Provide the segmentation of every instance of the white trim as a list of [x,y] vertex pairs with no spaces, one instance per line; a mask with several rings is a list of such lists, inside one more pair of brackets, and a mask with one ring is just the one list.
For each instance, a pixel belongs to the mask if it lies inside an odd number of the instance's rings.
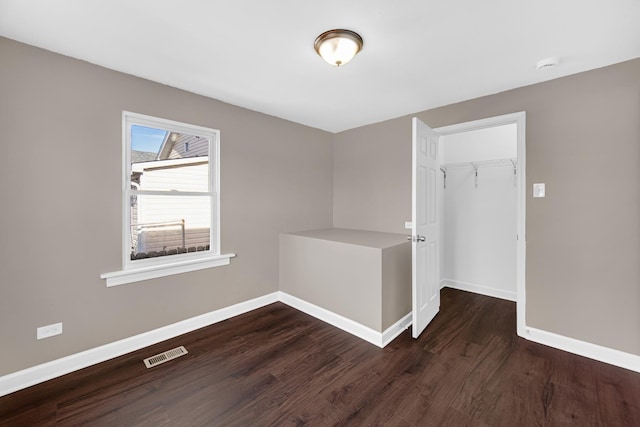
[[280,301],[290,306],[347,332],[379,347],[382,347],[382,333],[381,333],[359,323],[340,315],[296,297],[281,291],[280,292]]
[[517,333],[521,338],[525,336],[526,301],[526,194],[526,111],[514,113],[446,126],[434,129],[438,133],[446,135],[514,123],[517,125],[517,177],[518,181],[517,212],[516,280],[517,284],[516,301]]
[[[220,241],[220,130],[126,111],[122,111],[122,157],[123,165],[122,188],[122,267],[124,271],[137,270],[144,264],[164,264],[164,257],[141,260],[131,260],[130,253],[131,232],[130,203],[130,195],[145,194],[145,191],[132,190],[130,181],[132,168],[131,159],[131,126],[140,125],[172,132],[183,133],[205,137],[209,140],[208,152],[209,176],[209,191],[195,193],[199,196],[209,196],[211,203],[210,222],[211,226],[210,249],[205,252],[209,255],[215,257],[221,256],[227,258],[226,262],[228,265],[228,257],[219,254],[221,248]],[[192,192],[155,192],[147,192],[153,194],[167,194],[183,196],[191,196]],[[192,258],[200,258],[189,252],[185,257]],[[123,283],[130,283],[138,280],[131,280]],[[161,276],[146,277],[148,278],[161,277]],[[216,265],[226,265],[220,263]]]
[[196,259],[192,259],[176,262],[171,262],[134,269],[130,269],[100,274],[100,279],[106,279],[106,286],[109,287],[177,274],[215,267],[226,265],[230,264],[230,258],[237,256],[233,253],[212,256]]
[[379,332],[352,320],[284,292],[280,290],[280,301],[290,306],[353,335],[379,347],[383,348],[410,326],[412,322],[412,313],[410,312],[383,332]]
[[[164,196],[168,195],[166,191],[147,190],[131,189],[131,195],[150,196]],[[193,196],[204,197],[210,197],[216,195],[209,192],[185,191],[181,191],[178,193],[170,194],[171,197],[176,196],[185,196],[189,197]],[[132,183],[133,187],[138,184]]]
[[449,279],[442,279],[441,283],[441,287],[448,287],[454,289],[471,292],[487,296],[498,298],[515,302],[517,299],[517,292],[508,291],[491,287],[468,282],[460,281]]
[[599,361],[640,373],[640,356],[579,340],[538,329],[525,326],[524,337],[531,341]]
[[399,335],[407,329],[412,325],[412,312],[410,312],[394,324],[385,330],[382,334],[382,343],[381,347],[383,348],[395,339]]
[[263,296],[227,307],[127,338],[55,360],[0,377],[0,397],[31,386],[66,374],[149,346],[163,341],[262,307],[276,302],[280,299],[277,291]]
[[[277,291],[260,297],[223,308],[150,331],[29,368],[0,377],[0,397],[31,386],[166,340],[225,320],[279,301],[330,324],[382,348],[388,344],[411,325],[411,312],[381,333],[351,320],[281,291]],[[631,354],[525,326],[524,338],[535,342],[640,373],[640,356]]]
[[131,172],[142,172],[145,170],[162,169],[168,167],[180,165],[200,164],[204,164],[209,162],[208,156],[200,156],[196,157],[192,157],[172,159],[155,160],[151,161],[144,162],[132,163],[131,168]]

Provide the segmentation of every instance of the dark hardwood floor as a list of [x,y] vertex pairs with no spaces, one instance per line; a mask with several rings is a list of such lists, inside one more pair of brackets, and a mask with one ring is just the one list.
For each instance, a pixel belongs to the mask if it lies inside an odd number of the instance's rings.
[[[277,426],[281,425],[488,426],[640,426],[640,374],[618,368],[523,340],[515,335],[515,303],[444,288],[440,313],[417,341],[406,331],[383,350],[281,303],[277,303],[197,331],[0,398],[0,426]],[[184,344],[190,354],[147,370],[141,359]]]

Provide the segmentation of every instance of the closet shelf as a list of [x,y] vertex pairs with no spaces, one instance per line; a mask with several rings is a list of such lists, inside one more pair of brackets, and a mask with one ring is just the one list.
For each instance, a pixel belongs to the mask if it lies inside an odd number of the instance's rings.
[[452,169],[468,167],[481,167],[490,166],[511,165],[515,167],[517,159],[513,158],[509,158],[505,159],[499,159],[479,161],[446,164],[440,165],[444,172],[449,169]]
[[511,165],[513,168],[513,184],[515,188],[517,185],[517,159],[513,158],[509,158],[505,159],[499,159],[469,162],[444,164],[440,166],[440,169],[443,174],[443,188],[447,189],[447,170],[471,167],[475,168],[475,179],[474,184],[477,189],[478,185],[478,171],[480,167],[486,167],[506,165]]

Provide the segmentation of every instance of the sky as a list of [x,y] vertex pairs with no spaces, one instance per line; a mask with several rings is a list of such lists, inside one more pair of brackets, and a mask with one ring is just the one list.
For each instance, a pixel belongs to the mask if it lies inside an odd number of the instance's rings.
[[152,128],[136,125],[132,125],[131,130],[131,142],[132,150],[157,153],[168,131]]

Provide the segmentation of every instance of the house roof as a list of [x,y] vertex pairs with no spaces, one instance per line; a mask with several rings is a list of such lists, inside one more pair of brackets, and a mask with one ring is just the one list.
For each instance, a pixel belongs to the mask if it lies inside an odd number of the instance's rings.
[[157,153],[132,150],[131,153],[131,161],[132,163],[136,163],[147,162],[155,160],[157,157]]
[[183,158],[173,159],[166,159],[149,161],[147,162],[133,163],[131,169],[133,173],[142,173],[145,171],[163,169],[178,168],[186,166],[191,166],[203,164],[208,164],[208,156],[202,156],[200,157]]
[[[46,0],[3,0],[0,4],[0,35],[110,68],[310,126],[335,132],[448,104],[564,76],[640,57],[640,0],[464,0],[456,1],[410,0],[399,2],[384,0],[352,1],[326,0],[322,3],[284,0],[248,0],[239,2],[108,1],[67,0],[59,3]],[[317,56],[312,46],[317,35],[332,28],[346,28],[357,32],[364,38],[364,50],[353,60],[341,68],[330,67]],[[535,62],[552,55],[561,58],[557,68],[538,71]]]

